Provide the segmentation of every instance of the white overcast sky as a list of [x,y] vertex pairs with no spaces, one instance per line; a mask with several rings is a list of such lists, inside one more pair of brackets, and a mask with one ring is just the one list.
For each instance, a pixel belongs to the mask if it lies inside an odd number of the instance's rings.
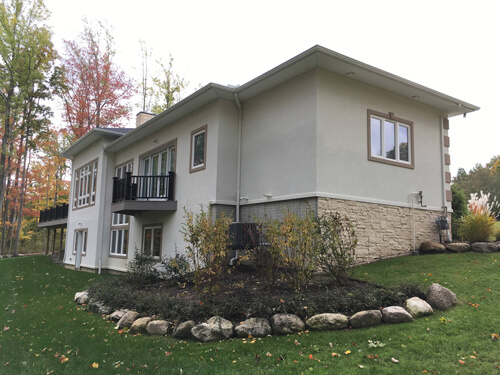
[[53,13],[49,22],[53,28],[56,47],[62,52],[62,39],[74,39],[83,29],[82,18],[105,22],[115,39],[117,55],[115,61],[133,78],[139,80],[141,75],[141,57],[139,40],[144,40],[158,58],[167,59],[170,53],[174,58],[174,70],[191,83],[187,96],[197,87],[212,82],[227,85],[242,84],[317,44],[415,82],[481,107],[479,111],[463,117],[455,117],[450,120],[452,175],[461,166],[468,171],[477,163],[485,164],[495,155],[500,154],[500,129],[496,111],[500,103],[500,58],[500,0],[430,0],[408,1],[366,0],[332,1],[260,0],[245,1],[195,0],[87,0],[83,1],[45,0],[45,6]]

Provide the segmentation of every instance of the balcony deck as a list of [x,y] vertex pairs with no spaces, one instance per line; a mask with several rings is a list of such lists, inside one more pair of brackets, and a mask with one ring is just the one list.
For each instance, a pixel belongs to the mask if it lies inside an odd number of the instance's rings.
[[113,178],[113,196],[111,208],[111,212],[131,215],[135,215],[145,211],[177,211],[177,201],[174,200],[174,191],[175,173],[170,171],[168,175],[160,176],[132,176],[131,172],[127,172],[125,177],[121,179]]

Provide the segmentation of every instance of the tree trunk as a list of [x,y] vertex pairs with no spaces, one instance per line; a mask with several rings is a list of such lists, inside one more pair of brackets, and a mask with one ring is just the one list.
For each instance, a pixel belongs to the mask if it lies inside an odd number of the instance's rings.
[[14,257],[18,256],[20,231],[21,231],[23,215],[24,202],[26,181],[27,161],[28,147],[29,127],[27,128],[26,143],[24,151],[23,173],[21,183],[21,193],[19,210],[17,226],[17,230],[16,234],[14,251],[13,255]]

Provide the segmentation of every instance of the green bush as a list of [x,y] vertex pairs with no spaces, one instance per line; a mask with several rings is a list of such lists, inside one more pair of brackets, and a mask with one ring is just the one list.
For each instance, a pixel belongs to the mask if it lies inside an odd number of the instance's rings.
[[355,257],[355,250],[358,240],[352,223],[348,218],[344,218],[338,213],[326,213],[316,219],[317,228],[320,238],[318,242],[319,250],[317,258],[317,263],[321,270],[337,282],[341,283],[345,283],[349,276],[349,271],[354,263]]
[[487,214],[479,214],[469,213],[461,219],[459,231],[459,236],[470,243],[479,242],[485,242],[490,240],[494,233],[493,231],[495,224],[495,219]]
[[153,283],[157,281],[160,277],[160,273],[156,266],[158,260],[150,255],[141,253],[136,251],[134,256],[134,260],[128,264],[128,269],[126,275],[126,279],[131,285],[140,286],[148,285]]
[[162,277],[168,279],[176,279],[185,283],[187,275],[190,271],[190,264],[187,256],[183,254],[179,254],[176,249],[175,257],[164,258],[161,263],[165,269],[161,272]]
[[[296,214],[291,212],[286,212],[282,220],[275,219],[261,223],[260,227],[263,228],[263,236],[269,245],[268,254],[267,267],[273,274],[270,279],[274,282],[277,275],[288,282],[292,286],[294,291],[298,293],[304,290],[308,285],[317,266],[316,263],[318,248],[319,235],[317,229],[317,225],[312,212],[308,212],[304,217],[300,217]],[[279,270],[276,265],[280,266]]]
[[187,244],[187,255],[193,267],[194,275],[194,282],[196,287],[200,292],[214,295],[218,290],[223,279],[230,271],[228,260],[228,247],[230,243],[229,227],[232,220],[223,213],[215,218],[210,207],[206,210],[200,204],[200,212],[195,214],[185,208],[184,222],[181,231],[183,237]]
[[451,185],[452,197],[452,206],[453,212],[451,216],[451,223],[452,239],[459,239],[459,230],[461,222],[461,218],[467,213],[467,199],[465,193],[459,188],[455,184]]

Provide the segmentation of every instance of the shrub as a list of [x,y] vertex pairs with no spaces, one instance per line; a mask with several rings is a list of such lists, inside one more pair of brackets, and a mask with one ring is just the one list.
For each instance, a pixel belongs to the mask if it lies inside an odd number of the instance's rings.
[[461,223],[461,219],[467,212],[467,199],[465,193],[459,188],[455,184],[451,185],[452,197],[452,206],[453,212],[451,216],[451,220],[452,238],[455,239],[459,238],[459,228]]
[[[263,235],[269,244],[268,253],[268,273],[272,272],[272,282],[277,275],[276,272],[285,280],[291,284],[295,292],[299,293],[305,289],[309,283],[316,268],[316,260],[319,238],[315,220],[312,212],[308,212],[303,218],[292,212],[286,212],[282,221],[275,219],[260,224],[264,231]],[[282,267],[278,270],[277,265]]]
[[220,287],[220,283],[224,277],[230,270],[227,259],[228,255],[228,247],[230,242],[229,229],[231,220],[223,213],[214,219],[210,206],[207,211],[201,204],[199,213],[195,214],[185,208],[184,222],[182,226],[181,232],[186,243],[187,255],[194,269],[194,282],[197,289],[201,292],[214,295]]
[[355,260],[355,250],[358,240],[353,225],[349,219],[341,217],[339,213],[326,213],[316,219],[317,227],[320,239],[318,242],[319,249],[317,259],[318,266],[329,276],[336,281],[342,284],[346,281],[349,275],[349,271]]
[[176,279],[180,281],[186,281],[186,276],[190,270],[190,264],[188,259],[185,254],[179,254],[176,249],[175,255],[176,256],[162,259],[162,264],[164,268],[162,272],[162,277],[169,279]]
[[134,260],[129,263],[126,278],[131,285],[140,286],[148,285],[158,280],[160,276],[160,273],[155,266],[157,263],[157,259],[152,256],[147,254],[143,254],[136,251],[134,256]]
[[477,194],[471,194],[471,198],[468,202],[468,212],[461,220],[459,231],[460,236],[471,243],[480,241],[482,242],[489,241],[493,234],[495,223],[495,218],[493,210],[498,206],[495,198],[490,205],[489,200],[490,194],[484,194],[481,190],[479,198]]

